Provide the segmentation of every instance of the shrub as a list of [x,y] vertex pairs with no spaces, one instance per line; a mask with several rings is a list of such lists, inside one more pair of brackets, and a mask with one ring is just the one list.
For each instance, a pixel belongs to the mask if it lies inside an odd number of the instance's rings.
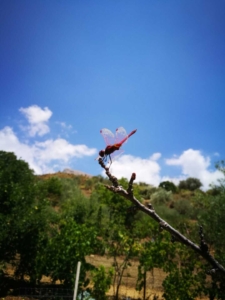
[[158,191],[152,194],[151,199],[152,203],[155,204],[160,205],[165,204],[172,200],[172,193],[171,191],[167,191],[161,188]]

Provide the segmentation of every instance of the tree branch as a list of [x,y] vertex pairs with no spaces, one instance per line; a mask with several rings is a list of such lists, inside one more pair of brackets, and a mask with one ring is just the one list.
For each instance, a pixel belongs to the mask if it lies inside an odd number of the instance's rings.
[[213,269],[209,272],[212,273],[218,271],[222,272],[225,277],[225,268],[221,265],[219,263],[209,252],[208,247],[204,239],[203,230],[200,226],[200,246],[197,245],[183,235],[175,229],[159,216],[155,211],[151,204],[147,207],[141,203],[134,197],[133,192],[133,183],[136,178],[136,174],[133,173],[129,182],[128,188],[126,191],[123,187],[119,186],[118,179],[109,172],[109,168],[106,167],[101,157],[98,161],[101,166],[106,172],[106,174],[111,182],[113,186],[105,185],[106,188],[115,193],[119,194],[130,201],[139,209],[159,223],[161,228],[169,232],[172,236],[173,241],[178,241],[182,243],[196,252],[212,265]]

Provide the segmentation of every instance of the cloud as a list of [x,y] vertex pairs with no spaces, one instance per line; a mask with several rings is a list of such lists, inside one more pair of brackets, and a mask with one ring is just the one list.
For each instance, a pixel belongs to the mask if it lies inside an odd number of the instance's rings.
[[35,145],[39,151],[39,158],[43,161],[48,162],[52,160],[62,160],[67,163],[70,159],[74,157],[81,158],[84,156],[91,156],[95,154],[96,154],[97,150],[93,148],[89,148],[85,145],[73,145],[69,143],[64,139],[59,138],[61,139],[51,140],[47,140],[44,142],[36,142]]
[[[171,159],[166,159],[166,164],[172,166],[176,166],[181,167],[182,173],[182,177],[180,177],[180,181],[181,180],[188,177],[193,177],[197,178],[201,181],[203,185],[203,189],[208,189],[210,184],[212,183],[216,183],[218,179],[222,177],[222,173],[217,170],[211,170],[209,169],[211,165],[211,161],[209,156],[203,156],[201,152],[202,151],[197,150],[189,149],[185,151],[178,157],[170,158]],[[179,178],[175,178],[172,180],[177,181],[178,179]]]
[[161,153],[154,153],[152,156],[146,159],[143,159],[139,157],[135,157],[130,155],[124,155],[120,157],[116,160],[113,163],[110,169],[112,173],[117,174],[118,178],[124,177],[128,179],[129,180],[131,176],[132,173],[135,172],[137,176],[136,182],[145,182],[154,185],[158,186],[160,182],[161,178],[160,177],[160,169],[161,169],[157,160],[161,157]]
[[[119,156],[113,163],[110,169],[113,174],[120,178],[124,177],[129,180],[132,173],[135,172],[137,176],[136,182],[145,182],[153,185],[158,186],[160,182],[167,180],[172,181],[176,184],[189,177],[196,177],[202,182],[204,190],[208,189],[211,183],[216,183],[223,176],[220,171],[211,168],[211,160],[209,156],[204,156],[199,150],[187,149],[181,155],[165,159],[165,165],[173,167],[177,167],[181,169],[181,175],[174,177],[169,175],[167,176],[161,175],[162,170],[159,161],[161,157],[161,153],[156,152],[147,158],[135,157],[131,155],[127,155]],[[79,145],[72,144],[66,139],[60,137],[53,139],[32,140],[32,145],[29,139],[24,143],[15,133],[11,127],[5,126],[0,132],[0,150],[13,152],[20,158],[27,161],[36,174],[48,173],[57,171],[68,166],[72,159],[80,159],[84,157],[96,155],[97,151],[95,148],[90,148],[83,144]],[[46,107],[43,109],[36,105],[25,108],[20,108],[20,112],[26,117],[29,125],[24,128],[29,132],[29,137],[42,136],[50,131],[48,122],[53,113]],[[71,130],[72,126],[68,125],[64,122],[57,122],[63,130]],[[219,155],[216,151],[213,155],[214,158]],[[172,167],[170,172],[173,173]]]
[[24,129],[28,129],[28,132],[31,137],[33,137],[36,135],[42,136],[49,132],[50,130],[48,125],[47,124],[48,121],[52,115],[52,111],[48,109],[48,106],[43,109],[36,105],[35,105],[25,108],[20,108],[19,111],[25,116],[28,121],[29,125]]
[[96,154],[97,150],[94,148],[89,148],[85,145],[74,145],[63,139],[58,139],[54,140],[50,139],[43,142],[35,142],[31,145],[21,142],[18,138],[11,127],[4,127],[0,132],[0,149],[5,151],[14,152],[18,158],[21,158],[29,163],[30,168],[34,170],[36,174],[48,173],[56,171],[53,163],[59,170],[59,166],[66,162],[67,163],[74,158],[81,158],[85,156],[91,156]]
[[[135,157],[130,155],[125,155],[121,156],[114,161],[109,170],[119,178],[124,177],[129,180],[133,172],[135,172],[137,176],[136,182],[145,182],[154,186],[158,186],[160,182],[165,181],[171,181],[178,185],[180,180],[184,180],[189,177],[193,177],[197,178],[201,181],[203,185],[203,189],[206,190],[210,188],[210,184],[217,183],[218,179],[222,178],[224,176],[219,171],[214,169],[212,170],[210,169],[211,165],[211,161],[209,156],[205,156],[198,150],[189,149],[185,151],[179,156],[177,156],[165,160],[166,165],[171,166],[176,166],[181,168],[181,175],[176,177],[170,176],[165,176],[161,174],[162,170],[160,165],[158,161],[161,157],[161,153],[156,153],[152,154],[149,158],[145,159],[139,157]],[[174,172],[171,168],[170,173]],[[104,172],[101,173],[104,175]]]
[[36,154],[35,148],[24,143],[21,143],[13,131],[11,127],[6,127],[1,130],[0,131],[0,149],[4,151],[11,152],[13,152],[18,156],[16,157],[21,158],[28,162],[31,169],[35,170],[36,174],[41,174],[45,169],[44,165],[39,165],[37,161],[36,163],[35,156],[35,152]]

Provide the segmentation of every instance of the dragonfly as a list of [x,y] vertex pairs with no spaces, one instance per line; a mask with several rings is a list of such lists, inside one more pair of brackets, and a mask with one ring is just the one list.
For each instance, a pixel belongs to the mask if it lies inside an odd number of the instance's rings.
[[99,151],[99,157],[97,158],[102,158],[104,162],[106,162],[109,156],[110,164],[111,166],[112,162],[112,157],[114,157],[122,153],[123,151],[121,147],[128,139],[131,136],[138,130],[136,129],[127,134],[125,129],[122,127],[120,127],[116,129],[116,131],[115,135],[108,129],[104,128],[100,130],[100,132],[103,137],[105,141],[107,146],[104,150]]

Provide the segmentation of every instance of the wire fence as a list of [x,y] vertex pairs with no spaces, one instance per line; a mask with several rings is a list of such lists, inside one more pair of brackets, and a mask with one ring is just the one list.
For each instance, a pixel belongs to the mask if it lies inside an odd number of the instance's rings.
[[36,299],[53,300],[72,300],[73,298],[73,290],[71,289],[57,288],[58,287],[46,288],[41,287],[32,288],[22,287],[20,288],[14,289],[13,296],[8,296],[5,298],[0,298],[0,300],[4,299],[5,300],[29,300],[33,299],[38,300]]

